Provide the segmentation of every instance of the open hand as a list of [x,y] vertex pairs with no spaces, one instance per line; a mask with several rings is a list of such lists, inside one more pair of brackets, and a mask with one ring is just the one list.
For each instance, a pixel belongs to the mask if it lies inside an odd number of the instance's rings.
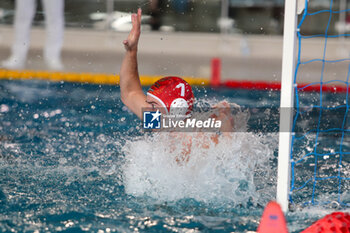
[[137,12],[137,14],[133,14],[131,15],[132,25],[132,29],[129,34],[127,39],[123,41],[124,46],[127,51],[136,51],[137,49],[139,39],[141,31],[140,32],[141,18],[142,10],[139,8]]

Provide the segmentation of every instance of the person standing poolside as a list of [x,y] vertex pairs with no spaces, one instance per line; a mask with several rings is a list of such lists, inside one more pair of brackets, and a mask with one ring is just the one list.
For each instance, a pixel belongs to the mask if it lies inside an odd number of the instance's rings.
[[[16,7],[14,23],[15,38],[12,46],[11,55],[8,59],[2,62],[1,66],[8,69],[24,69],[29,48],[30,38],[30,31],[36,8],[36,0],[16,0]],[[45,15],[46,31],[46,42],[44,50],[44,59],[49,69],[54,70],[63,70],[63,65],[61,61],[61,50],[63,42],[64,26],[64,0],[42,0]]]

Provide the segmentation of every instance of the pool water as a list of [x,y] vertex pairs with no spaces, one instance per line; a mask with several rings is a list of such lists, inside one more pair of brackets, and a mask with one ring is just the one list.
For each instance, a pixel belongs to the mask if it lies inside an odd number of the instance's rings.
[[[264,205],[275,196],[278,137],[276,133],[278,129],[278,114],[267,117],[262,114],[252,114],[244,120],[249,132],[236,133],[230,140],[223,139],[218,146],[210,145],[208,149],[194,148],[191,152],[191,158],[188,164],[179,166],[174,159],[175,153],[168,150],[168,139],[165,134],[145,134],[140,130],[141,122],[121,104],[119,87],[69,83],[57,83],[42,81],[18,81],[0,80],[0,232],[82,232],[86,231],[97,232],[239,232],[256,231]],[[199,102],[213,103],[223,100],[236,103],[245,108],[276,108],[279,104],[279,92],[271,91],[254,91],[223,89],[195,88],[195,96]],[[291,232],[298,232],[329,211],[316,208],[310,208],[298,211],[287,214],[288,225]],[[265,127],[264,133],[260,133],[261,126]]]

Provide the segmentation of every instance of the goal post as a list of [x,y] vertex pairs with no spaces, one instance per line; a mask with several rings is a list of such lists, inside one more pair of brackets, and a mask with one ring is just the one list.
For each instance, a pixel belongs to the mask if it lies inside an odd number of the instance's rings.
[[285,0],[285,11],[283,45],[282,68],[281,89],[280,112],[280,125],[279,140],[278,163],[277,192],[276,198],[281,207],[284,212],[288,211],[289,199],[290,177],[290,159],[291,147],[293,111],[292,112],[294,101],[293,82],[295,73],[296,51],[296,44],[297,14],[297,7],[299,13],[302,6],[299,5],[305,2],[305,0]]
[[[298,207],[317,205],[327,207],[340,206],[350,207],[350,105],[350,54],[343,45],[350,46],[350,42],[345,40],[350,37],[350,27],[340,28],[344,20],[344,14],[350,15],[350,8],[343,2],[332,0],[321,3],[311,0],[312,5],[310,9],[308,0],[285,0],[285,12],[282,71],[280,113],[280,120],[277,185],[277,200],[285,213],[291,205]],[[299,19],[297,15],[302,13]],[[348,21],[345,26],[349,26]]]

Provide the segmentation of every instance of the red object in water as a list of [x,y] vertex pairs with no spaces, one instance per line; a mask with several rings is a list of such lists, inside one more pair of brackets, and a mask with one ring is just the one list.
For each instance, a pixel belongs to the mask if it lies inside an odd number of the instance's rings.
[[350,233],[350,217],[349,213],[338,212],[334,212],[330,214],[317,221],[309,227],[300,233]]
[[216,87],[220,85],[221,83],[221,62],[220,58],[213,58],[211,61],[211,86]]
[[281,84],[276,82],[272,82],[256,81],[239,81],[231,80],[223,83],[223,84],[225,87],[234,88],[256,90],[280,90],[281,88]]
[[269,202],[267,206],[266,206],[259,225],[257,232],[260,233],[288,233],[288,231],[284,215],[278,203],[273,201]]
[[[280,90],[281,88],[281,84],[280,82],[258,81],[252,81],[232,80],[227,80],[229,81],[220,82],[220,85],[225,87],[232,88],[242,89],[255,90]],[[299,92],[318,92],[322,89],[323,92],[342,93],[349,91],[350,93],[350,86],[340,85],[323,84],[321,88],[321,84],[315,84],[311,85],[307,83],[299,83],[298,86]]]

